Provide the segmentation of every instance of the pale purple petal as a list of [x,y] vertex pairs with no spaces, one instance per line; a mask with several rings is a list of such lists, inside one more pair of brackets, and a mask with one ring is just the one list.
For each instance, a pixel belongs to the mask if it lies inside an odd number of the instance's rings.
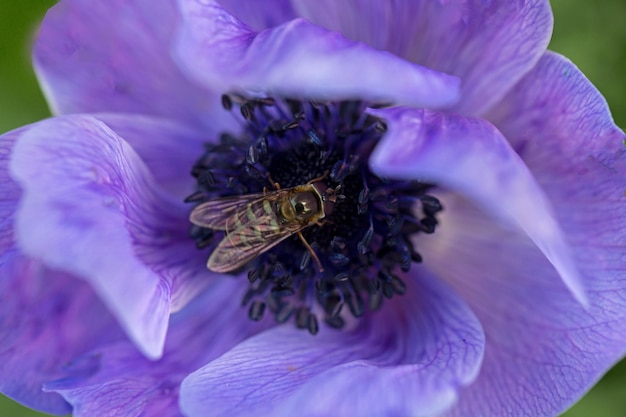
[[21,193],[20,189],[16,182],[10,176],[8,170],[9,158],[16,140],[28,130],[29,125],[4,134],[0,136],[0,254],[6,254],[14,245],[13,228],[14,216]]
[[[196,181],[190,174],[191,167],[205,150],[204,145],[217,139],[206,132],[202,133],[187,129],[174,122],[152,117],[145,117],[116,114],[98,114],[93,116],[102,121],[127,143],[131,146],[145,164],[158,187],[181,201],[195,190]],[[161,271],[172,283],[171,310],[177,311],[206,286],[211,278],[206,269],[207,252],[198,251],[190,241],[187,221],[166,224],[161,217],[153,217],[146,216],[142,219],[152,228],[154,234],[134,241],[137,252],[143,254],[143,260],[154,270]]]
[[[504,134],[532,171],[537,171],[537,176],[556,192],[565,193],[557,189],[561,184],[553,184],[553,178],[545,173],[546,169],[565,168],[572,167],[577,160],[600,159],[602,154],[613,156],[623,148],[617,147],[623,134],[615,125],[605,99],[573,63],[566,58],[553,52],[547,52],[536,66],[487,116]],[[612,146],[607,148],[607,140]]]
[[[432,1],[428,0],[409,0],[391,1],[369,0],[347,0],[343,1],[325,0],[291,0],[292,6],[298,15],[333,31],[342,33],[345,37],[365,43],[377,49],[388,51],[400,57],[406,58],[412,52],[410,48],[421,32],[426,30],[425,24],[419,20],[425,20],[424,11]],[[447,2],[450,8],[452,2]],[[440,4],[440,8],[446,7]]]
[[68,404],[58,395],[43,393],[42,386],[45,381],[70,375],[66,365],[76,356],[104,342],[109,342],[122,336],[122,332],[88,285],[64,274],[50,270],[39,263],[25,257],[15,245],[13,233],[14,217],[21,193],[18,184],[11,179],[8,172],[8,158],[16,140],[27,131],[27,127],[0,136],[0,338],[3,342],[0,354],[0,392],[28,406],[50,413],[65,414],[70,411]]
[[34,65],[44,92],[54,113],[59,114],[95,112],[123,112],[163,116],[212,129],[217,125],[228,126],[232,119],[208,117],[221,111],[219,95],[192,82],[181,72],[171,59],[170,46],[178,15],[174,0],[138,0],[129,2],[124,0],[108,0],[104,2],[94,2],[90,0],[64,0],[52,7],[43,21],[34,50]]
[[16,254],[11,255],[3,254],[0,258],[0,338],[3,342],[0,354],[0,392],[25,405],[48,413],[67,414],[70,410],[68,405],[59,395],[42,392],[43,384],[50,380],[67,377],[86,376],[93,370],[70,367],[74,358],[100,345],[123,337],[122,331],[88,284],[66,274],[50,270],[39,263]]
[[214,1],[190,0],[179,0],[183,21],[179,35],[177,51],[182,67],[198,80],[213,89],[234,90],[243,89],[298,98],[337,99],[363,99],[373,101],[389,101],[427,107],[443,107],[453,105],[458,99],[459,79],[412,64],[387,52],[374,49],[364,44],[347,40],[338,33],[330,32],[303,19],[296,19],[280,26],[257,33],[229,14]]
[[388,122],[389,130],[372,155],[370,162],[372,169],[383,176],[424,180],[446,187],[467,197],[498,219],[525,232],[534,242],[555,267],[565,283],[580,302],[585,303],[585,290],[571,256],[569,247],[556,220],[552,209],[542,190],[523,162],[496,128],[485,121],[408,108],[391,108],[370,111]]
[[246,289],[244,276],[240,280],[229,277],[223,277],[213,281],[210,288],[180,311],[172,316],[163,356],[157,361],[148,360],[139,353],[131,343],[125,342],[100,346],[77,360],[78,365],[96,367],[97,371],[85,377],[66,378],[46,384],[45,390],[60,393],[74,408],[73,417],[112,416],[145,416],[172,417],[181,415],[178,404],[179,384],[189,373],[222,354],[241,341],[267,327],[268,322],[253,322],[247,318],[246,310],[241,307],[239,301]]
[[188,417],[205,416],[209,409],[213,416],[316,416],[320,415],[349,416],[412,415],[419,416],[434,415],[449,407],[455,401],[457,388],[473,381],[480,367],[484,346],[482,330],[472,313],[454,293],[421,267],[406,278],[408,290],[405,296],[386,304],[357,329],[338,332],[324,327],[315,338],[287,325],[270,330],[245,341],[185,379],[181,388],[181,408]]
[[366,43],[375,48],[389,51],[410,61],[441,72],[458,76],[462,81],[461,100],[453,110],[467,115],[481,115],[503,96],[537,61],[546,49],[552,32],[552,16],[548,0],[511,1],[507,0],[454,0],[450,1],[430,0],[405,0],[390,2],[383,2],[376,0],[354,0],[346,1],[324,0],[293,0],[293,6],[297,13],[315,23],[334,31],[338,31],[348,38]]
[[[28,255],[41,260],[50,267],[69,272],[89,281],[143,352],[152,357],[158,357],[161,352],[170,309],[179,307],[202,287],[202,283],[212,276],[204,267],[206,254],[201,253],[187,236],[189,208],[178,198],[166,193],[157,183],[144,163],[128,144],[100,120],[92,116],[69,116],[41,122],[31,128],[16,145],[11,161],[11,171],[24,191],[17,218],[17,236],[20,246]],[[159,124],[140,118],[130,118],[136,133],[157,134]],[[160,124],[162,136],[175,130],[166,124]],[[173,141],[160,141],[155,135],[151,140],[162,145]],[[172,161],[181,162],[174,150]],[[179,132],[178,139],[185,139],[185,132]]]
[[190,174],[191,167],[205,151],[204,144],[215,140],[218,136],[212,136],[207,132],[193,130],[169,120],[152,117],[123,114],[114,114],[102,113],[91,115],[103,122],[120,137],[132,147],[133,151],[137,153],[150,172],[156,183],[170,194],[177,196],[182,200],[186,197],[195,189],[196,181]]
[[[509,410],[515,409],[520,417],[560,414],[593,385],[612,364],[624,355],[626,343],[626,282],[623,278],[625,270],[622,249],[578,247],[576,252],[592,252],[578,256],[588,299],[587,309],[578,303],[559,282],[557,274],[540,252],[524,237],[502,228],[464,202],[444,198],[447,210],[441,217],[441,224],[431,243],[420,245],[422,256],[435,271],[461,293],[483,324],[488,342],[478,380],[460,392],[458,404],[450,415],[457,417],[472,415],[508,415]],[[609,222],[600,225],[603,229],[624,230],[626,223],[623,217],[617,222],[614,214]],[[626,244],[621,232],[620,248]]]
[[588,296],[588,307],[584,308],[573,300],[561,286],[555,284],[555,273],[539,252],[520,236],[503,229],[458,199],[447,200],[440,227],[428,244],[420,247],[425,259],[433,260],[428,264],[463,294],[480,319],[490,343],[479,379],[461,394],[459,403],[451,416],[481,415],[506,415],[512,407],[528,410],[522,416],[557,415],[594,384],[609,367],[626,353],[626,261],[624,257],[626,221],[625,199],[626,181],[626,153],[623,142],[626,137],[614,124],[603,97],[569,61],[555,54],[547,54],[498,107],[492,117],[507,135],[542,186],[555,209],[556,216],[568,238]]
[[297,17],[292,7],[292,0],[266,0],[262,1],[254,0],[219,0],[219,4],[227,11],[241,21],[256,31],[259,31],[277,26]]

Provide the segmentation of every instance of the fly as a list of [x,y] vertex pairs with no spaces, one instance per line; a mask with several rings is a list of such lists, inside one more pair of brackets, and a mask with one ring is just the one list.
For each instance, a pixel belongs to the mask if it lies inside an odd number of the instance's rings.
[[337,197],[336,193],[338,189],[327,189],[323,183],[318,182],[260,193],[217,198],[203,203],[194,208],[190,216],[190,221],[197,226],[224,231],[225,235],[208,259],[207,268],[215,272],[222,273],[234,271],[291,236],[297,234],[315,261],[320,271],[324,271],[321,262],[302,234],[302,230],[324,219],[332,208],[328,203],[334,203]]

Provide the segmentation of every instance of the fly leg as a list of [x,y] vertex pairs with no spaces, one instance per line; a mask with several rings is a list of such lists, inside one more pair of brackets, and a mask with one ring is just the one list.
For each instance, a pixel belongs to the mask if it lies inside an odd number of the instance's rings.
[[319,259],[314,250],[308,243],[304,237],[301,231],[297,231],[298,236],[309,252],[317,265],[320,273],[325,271]]
[[[270,183],[276,190],[280,190],[281,189],[280,184],[274,181],[269,172],[267,172],[267,179]],[[264,187],[264,194],[267,194],[268,190],[267,191],[267,187]]]

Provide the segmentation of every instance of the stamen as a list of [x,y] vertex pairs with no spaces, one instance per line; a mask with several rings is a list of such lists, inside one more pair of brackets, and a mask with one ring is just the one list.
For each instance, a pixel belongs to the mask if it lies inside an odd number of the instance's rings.
[[265,303],[261,301],[256,300],[250,305],[249,312],[249,318],[254,321],[259,321],[262,317],[264,313],[266,307]]
[[308,243],[304,237],[303,236],[301,231],[297,232],[297,233],[303,244],[306,248],[308,252],[313,258],[315,262],[318,267],[318,271],[321,273],[324,272],[324,268],[321,263],[321,262],[313,249]]
[[[189,233],[199,249],[207,250],[207,256],[228,243],[227,256],[252,260],[221,268],[231,272],[247,271],[249,288],[242,300],[251,320],[262,320],[267,310],[279,324],[290,320],[313,335],[318,333],[320,321],[335,329],[344,328],[346,316],[361,317],[379,309],[383,301],[406,293],[406,285],[401,275],[409,272],[412,264],[422,262],[422,258],[414,246],[414,235],[434,233],[438,224],[437,215],[443,208],[438,200],[428,193],[433,185],[414,181],[398,181],[381,178],[369,171],[367,160],[387,128],[384,123],[365,112],[369,104],[357,101],[330,103],[261,97],[249,98],[239,94],[225,94],[221,99],[224,109],[231,111],[243,127],[242,135],[222,134],[217,142],[207,145],[205,152],[191,170],[198,183],[197,190],[184,200],[197,206],[222,207],[229,201],[241,201],[240,206],[232,205],[224,227],[193,225]],[[273,239],[281,239],[278,243],[266,244]]]

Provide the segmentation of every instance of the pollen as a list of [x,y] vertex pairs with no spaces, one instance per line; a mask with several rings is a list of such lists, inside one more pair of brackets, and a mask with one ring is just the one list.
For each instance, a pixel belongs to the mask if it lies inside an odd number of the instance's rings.
[[369,171],[368,159],[386,129],[385,124],[365,112],[372,105],[361,101],[319,102],[272,98],[251,98],[236,93],[222,96],[222,104],[241,124],[241,132],[237,134],[224,133],[216,140],[206,145],[206,150],[192,168],[192,175],[197,181],[197,189],[185,200],[193,205],[190,234],[198,249],[208,252],[210,269],[235,275],[247,275],[248,289],[242,301],[250,319],[257,321],[270,313],[278,323],[289,321],[312,334],[318,333],[321,322],[332,328],[343,328],[348,317],[363,317],[379,309],[383,301],[405,293],[406,286],[402,278],[414,264],[423,261],[415,247],[414,235],[434,233],[438,223],[437,214],[444,208],[431,193],[434,184],[382,178]]

